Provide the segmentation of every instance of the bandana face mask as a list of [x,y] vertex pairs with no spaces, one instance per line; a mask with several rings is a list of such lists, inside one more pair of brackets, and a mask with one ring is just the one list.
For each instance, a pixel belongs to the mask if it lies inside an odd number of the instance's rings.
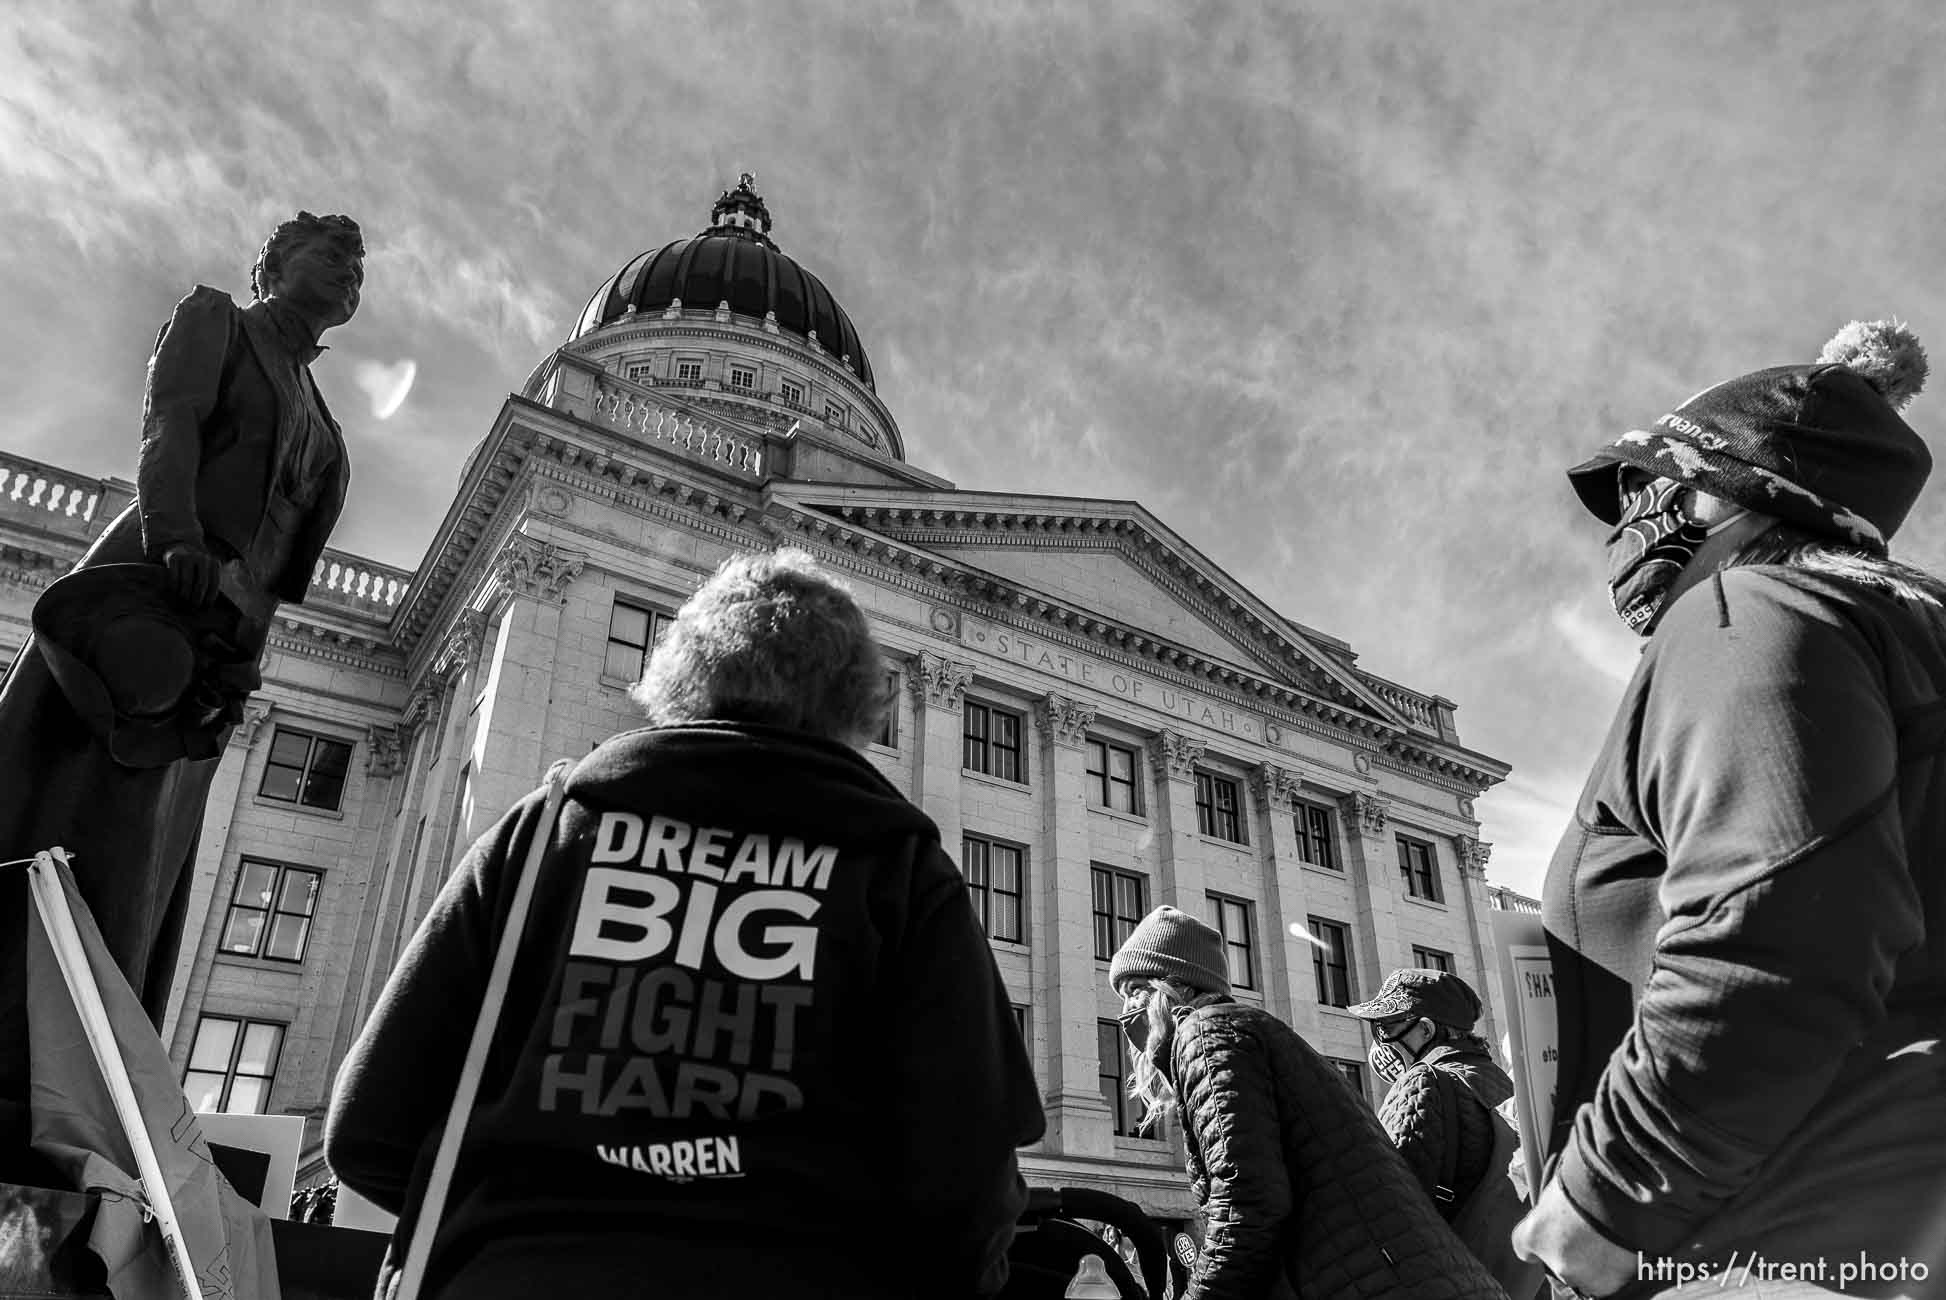
[[1684,494],[1692,490],[1690,485],[1659,478],[1629,497],[1619,525],[1608,541],[1607,554],[1611,597],[1615,610],[1628,629],[1643,637],[1649,635],[1674,582],[1707,538],[1747,512],[1739,511],[1709,526],[1691,521],[1685,509]]

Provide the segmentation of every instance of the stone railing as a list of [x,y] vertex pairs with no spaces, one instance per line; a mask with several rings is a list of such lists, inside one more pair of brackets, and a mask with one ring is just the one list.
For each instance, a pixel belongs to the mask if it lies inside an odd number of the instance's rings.
[[1411,725],[1436,734],[1445,734],[1437,701],[1360,670],[1357,674],[1359,681],[1389,705],[1401,713]]
[[92,536],[134,498],[128,486],[89,477],[15,455],[0,453],[0,514],[44,528],[81,537]]
[[642,386],[604,374],[595,377],[591,411],[594,418],[635,435],[660,442],[696,458],[720,465],[756,479],[763,476],[764,445],[760,438],[729,429],[658,398]]
[[1489,884],[1486,889],[1489,905],[1492,909],[1532,914],[1540,914],[1543,909],[1540,901],[1523,895],[1507,887]]
[[306,605],[339,608],[387,620],[404,597],[413,576],[412,571],[379,564],[341,551],[326,549],[317,564],[306,599]]

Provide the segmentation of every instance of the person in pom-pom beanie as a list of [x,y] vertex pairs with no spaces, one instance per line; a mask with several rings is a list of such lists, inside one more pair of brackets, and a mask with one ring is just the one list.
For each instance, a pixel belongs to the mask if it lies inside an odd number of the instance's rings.
[[1250,1300],[1293,1293],[1309,1300],[1504,1300],[1505,1294],[1448,1227],[1364,1101],[1332,1066],[1285,1024],[1260,1008],[1241,1005],[1230,996],[1226,945],[1215,928],[1172,907],[1160,906],[1142,920],[1110,962],[1110,983],[1125,1000],[1120,1022],[1131,1045],[1131,1094],[1145,1111],[1137,1131],[1152,1133],[1159,1118],[1171,1115],[1182,1132],[1192,1189],[1206,1222],[1203,1244],[1182,1300]]
[[1813,363],[1763,369],[1709,388],[1641,430],[1628,431],[1568,474],[1583,504],[1607,525],[1610,593],[1624,623],[1648,641],[1547,877],[1543,898],[1561,1037],[1545,1181],[1513,1244],[1547,1266],[1564,1294],[1623,1297],[1714,1295],[1728,1280],[1766,1296],[1946,1296],[1946,582],[1890,558],[1888,547],[1932,469],[1927,445],[1899,414],[1926,379],[1925,352],[1901,324],[1849,324]]

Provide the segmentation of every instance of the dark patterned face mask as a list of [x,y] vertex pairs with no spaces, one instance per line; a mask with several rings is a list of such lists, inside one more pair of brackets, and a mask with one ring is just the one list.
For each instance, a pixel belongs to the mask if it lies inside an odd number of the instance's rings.
[[1659,478],[1626,499],[1620,524],[1606,545],[1611,596],[1617,614],[1632,632],[1648,636],[1672,584],[1713,530],[1688,519],[1682,500],[1690,485]]

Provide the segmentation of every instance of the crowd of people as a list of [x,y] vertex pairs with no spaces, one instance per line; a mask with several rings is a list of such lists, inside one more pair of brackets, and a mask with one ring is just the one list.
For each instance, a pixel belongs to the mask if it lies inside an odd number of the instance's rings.
[[[1351,1013],[1370,1024],[1372,1068],[1391,1085],[1376,1114],[1297,1031],[1232,995],[1220,934],[1168,904],[1145,917],[1111,961],[1136,1102],[1180,1140],[1202,1231],[1183,1300],[1702,1295],[1924,1297],[1946,1290],[1946,584],[1886,554],[1931,469],[1925,445],[1898,413],[1924,376],[1923,352],[1902,329],[1852,326],[1814,363],[1761,370],[1710,388],[1571,471],[1580,500],[1607,526],[1613,603],[1645,651],[1548,875],[1543,898],[1563,1047],[1540,1187],[1517,1182],[1507,1063],[1478,1033],[1480,997],[1454,974],[1401,970]],[[1015,1152],[1043,1136],[1042,1096],[987,942],[937,828],[862,756],[886,709],[879,647],[844,586],[800,551],[735,557],[682,608],[635,690],[649,725],[611,739],[508,812],[455,869],[344,1065],[329,1116],[326,1156],[344,1183],[400,1217],[381,1293],[410,1296],[980,1296],[1003,1292],[1010,1238],[1027,1199]]]

